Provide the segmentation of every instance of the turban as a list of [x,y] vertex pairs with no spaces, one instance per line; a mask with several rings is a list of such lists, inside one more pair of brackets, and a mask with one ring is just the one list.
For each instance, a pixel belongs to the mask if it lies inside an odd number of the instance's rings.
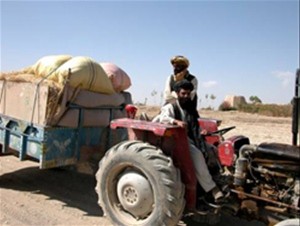
[[172,65],[176,64],[177,65],[182,65],[188,67],[189,65],[189,61],[186,57],[182,56],[178,56],[180,55],[172,57],[170,61]]

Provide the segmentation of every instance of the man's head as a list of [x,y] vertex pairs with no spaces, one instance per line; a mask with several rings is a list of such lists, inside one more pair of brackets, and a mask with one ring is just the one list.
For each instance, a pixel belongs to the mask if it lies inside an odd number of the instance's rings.
[[185,79],[175,83],[174,89],[177,94],[178,100],[180,105],[183,109],[187,109],[190,105],[192,103],[191,100],[191,95],[190,97],[191,92],[194,88],[193,84]]
[[172,57],[170,61],[173,66],[174,74],[180,73],[181,72],[189,67],[189,61],[186,57],[178,55],[179,56],[176,56]]

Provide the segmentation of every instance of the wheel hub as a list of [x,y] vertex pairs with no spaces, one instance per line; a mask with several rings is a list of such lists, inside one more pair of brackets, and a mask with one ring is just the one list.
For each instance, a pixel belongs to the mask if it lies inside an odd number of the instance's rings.
[[147,216],[153,209],[154,200],[153,197],[153,192],[150,184],[148,180],[142,175],[136,172],[131,171],[123,174],[120,178],[117,184],[117,195],[120,202],[123,208],[137,218],[143,218]]

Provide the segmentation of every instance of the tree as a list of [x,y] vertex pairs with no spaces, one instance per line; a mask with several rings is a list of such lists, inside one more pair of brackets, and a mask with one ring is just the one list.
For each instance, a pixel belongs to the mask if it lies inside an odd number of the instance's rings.
[[262,101],[260,100],[261,99],[256,96],[250,96],[249,100],[254,104],[258,103],[262,103]]
[[216,99],[216,96],[212,94],[211,93],[210,98],[212,101]]
[[151,95],[153,98],[156,94],[157,96],[157,91],[155,90],[154,89],[151,93]]
[[155,90],[154,89],[151,93],[151,95],[154,101],[154,104],[156,104],[156,99],[157,91]]
[[[211,93],[210,98],[213,106],[213,102],[216,98],[216,97],[213,93],[212,95]],[[214,109],[214,107],[210,107],[213,109]]]
[[[213,109],[212,105],[214,100],[216,99],[216,96],[213,94],[205,94],[205,100],[207,105],[205,106],[204,107],[204,108],[209,109]],[[199,99],[199,106],[201,102],[201,99]]]
[[162,91],[160,94],[160,105],[162,105],[164,100],[164,93]]
[[209,105],[208,99],[209,95],[210,94],[205,94],[206,103]]

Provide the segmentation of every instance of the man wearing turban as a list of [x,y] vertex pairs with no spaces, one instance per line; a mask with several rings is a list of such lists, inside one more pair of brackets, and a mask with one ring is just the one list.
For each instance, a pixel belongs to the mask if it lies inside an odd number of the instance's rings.
[[170,61],[173,67],[173,72],[175,73],[171,75],[167,78],[164,91],[164,98],[165,104],[168,103],[174,103],[177,98],[177,95],[174,89],[176,82],[183,81],[181,80],[186,80],[192,83],[194,87],[194,88],[191,93],[191,99],[193,103],[193,107],[197,110],[197,87],[198,83],[197,78],[193,75],[189,73],[188,69],[189,65],[189,61],[186,57],[178,55],[179,56],[176,56],[172,57]]

